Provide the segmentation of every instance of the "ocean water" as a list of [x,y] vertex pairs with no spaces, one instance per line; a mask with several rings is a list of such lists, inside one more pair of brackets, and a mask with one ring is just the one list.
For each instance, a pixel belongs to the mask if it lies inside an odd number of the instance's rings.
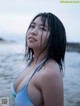
[[[19,44],[14,44],[14,43],[12,44],[0,44],[0,97],[9,97],[10,103],[9,103],[10,105],[8,106],[15,106],[14,98],[11,93],[10,90],[10,86],[11,82],[13,82],[17,76],[18,76],[20,72],[24,70],[26,66],[26,64],[24,60],[24,52],[25,48],[24,46]],[[66,52],[65,59],[65,66],[63,82],[64,82],[64,106],[80,106],[80,53],[76,52]]]

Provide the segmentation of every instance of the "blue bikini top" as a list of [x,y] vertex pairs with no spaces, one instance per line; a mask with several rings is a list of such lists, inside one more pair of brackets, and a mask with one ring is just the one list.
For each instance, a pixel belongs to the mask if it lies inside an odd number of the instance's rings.
[[45,59],[34,69],[33,73],[27,83],[16,93],[14,87],[14,83],[12,83],[10,89],[12,93],[15,98],[15,100],[16,106],[33,106],[33,104],[29,97],[27,87],[28,89],[28,85],[30,81],[36,72],[40,70],[44,64],[44,62],[47,60]]

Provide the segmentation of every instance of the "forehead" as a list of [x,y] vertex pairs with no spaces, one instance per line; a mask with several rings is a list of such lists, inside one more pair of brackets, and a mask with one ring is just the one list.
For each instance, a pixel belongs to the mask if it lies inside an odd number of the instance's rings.
[[46,17],[44,21],[43,22],[43,17],[40,16],[36,18],[32,23],[33,24],[38,24],[44,26],[48,26]]

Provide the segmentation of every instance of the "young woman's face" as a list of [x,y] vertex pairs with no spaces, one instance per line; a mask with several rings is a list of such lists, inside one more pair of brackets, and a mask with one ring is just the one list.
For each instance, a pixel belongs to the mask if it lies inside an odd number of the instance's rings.
[[32,23],[29,28],[27,32],[27,43],[28,47],[34,49],[32,50],[36,49],[40,49],[44,47],[44,46],[47,42],[48,36],[49,38],[50,32],[48,31],[47,20],[44,27],[43,24],[41,20],[41,17],[37,17]]

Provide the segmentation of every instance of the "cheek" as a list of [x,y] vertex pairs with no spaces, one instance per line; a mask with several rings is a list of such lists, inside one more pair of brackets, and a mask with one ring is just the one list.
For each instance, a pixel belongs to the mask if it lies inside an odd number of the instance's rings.
[[46,43],[49,37],[49,33],[47,33],[43,35],[42,38],[42,42],[45,43]]
[[30,31],[28,30],[26,34],[26,39],[27,41],[30,34]]
[[26,34],[26,42],[28,39],[28,34]]
[[30,32],[28,29],[26,36],[27,35],[28,36]]

